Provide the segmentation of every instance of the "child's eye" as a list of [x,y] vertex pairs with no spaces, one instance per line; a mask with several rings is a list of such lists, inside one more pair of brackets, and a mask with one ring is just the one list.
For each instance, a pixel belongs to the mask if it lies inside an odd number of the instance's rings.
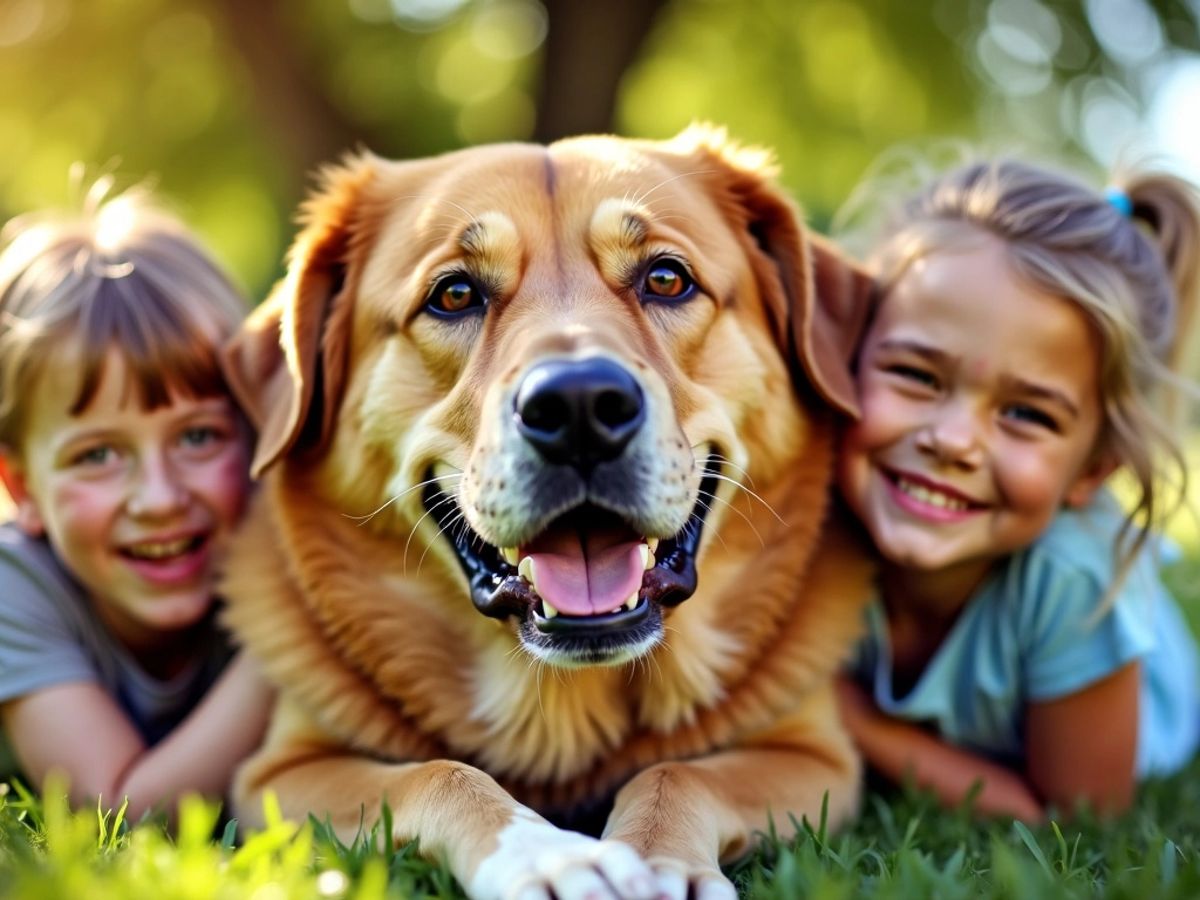
[[1003,409],[1002,413],[1005,418],[1011,421],[1038,426],[1054,433],[1060,432],[1059,425],[1056,418],[1038,408],[1025,404],[1011,404]]
[[109,445],[97,445],[80,451],[71,458],[71,464],[76,466],[97,467],[106,465],[114,461],[116,457],[115,450]]
[[180,440],[185,446],[196,447],[202,447],[218,439],[219,435],[216,429],[208,426],[196,426],[184,430],[180,436]]
[[927,387],[936,389],[939,385],[938,377],[931,371],[918,367],[906,364],[892,364],[886,367],[887,372],[907,381]]

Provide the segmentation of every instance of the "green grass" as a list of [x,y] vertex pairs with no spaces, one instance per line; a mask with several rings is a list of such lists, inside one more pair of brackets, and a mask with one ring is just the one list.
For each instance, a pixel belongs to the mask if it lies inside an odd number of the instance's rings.
[[[820,822],[803,823],[799,837],[787,843],[767,834],[760,851],[730,871],[744,897],[826,900],[859,897],[905,900],[988,898],[1024,900],[1043,898],[1200,898],[1200,763],[1199,759],[1177,776],[1143,785],[1135,809],[1114,822],[1079,819],[1032,829],[1010,822],[977,820],[967,808],[948,812],[937,809],[930,797],[911,790],[867,793],[862,817],[851,827],[830,835]],[[420,859],[413,846],[394,851],[379,837],[391,830],[386,826],[346,847],[321,822],[288,823],[269,805],[266,829],[241,835],[235,822],[223,823],[216,808],[196,799],[183,802],[174,834],[155,821],[130,826],[120,812],[68,811],[59,785],[48,784],[40,800],[15,786],[0,795],[0,896],[41,900],[153,897],[157,900],[337,898],[352,900],[411,897],[455,898],[463,895],[447,872]],[[1168,573],[1170,583],[1200,634],[1200,553],[1190,546],[1187,557]]]
[[[1029,830],[1020,824],[976,821],[965,808],[951,813],[936,809],[929,797],[910,791],[868,794],[863,817],[851,828],[831,835],[819,823],[805,824],[799,837],[788,844],[768,835],[761,851],[731,871],[744,896],[752,898],[946,898],[1189,898],[1200,897],[1200,763],[1178,776],[1146,786],[1134,811],[1115,822],[1079,820]],[[238,840],[235,822],[218,831],[218,810],[198,800],[184,801],[173,838],[156,822],[129,827],[117,813],[69,812],[52,785],[41,801],[15,790],[0,798],[0,896],[26,898],[158,898],[162,900],[315,898],[461,897],[448,873],[419,859],[413,847],[388,850],[375,832],[346,847],[315,819],[296,826],[269,809],[267,828]]]

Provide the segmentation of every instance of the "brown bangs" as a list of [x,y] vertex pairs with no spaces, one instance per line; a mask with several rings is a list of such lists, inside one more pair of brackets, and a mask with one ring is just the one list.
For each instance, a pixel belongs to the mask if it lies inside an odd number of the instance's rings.
[[[99,279],[94,296],[81,308],[77,335],[81,376],[79,392],[70,411],[73,416],[85,411],[97,393],[109,353],[115,349],[127,364],[130,383],[143,410],[151,410],[171,404],[172,395],[191,397],[219,396],[228,393],[217,356],[219,337],[188,309],[187,298],[168,295],[146,279],[135,285],[137,274],[128,277]],[[203,310],[201,301],[191,305]]]

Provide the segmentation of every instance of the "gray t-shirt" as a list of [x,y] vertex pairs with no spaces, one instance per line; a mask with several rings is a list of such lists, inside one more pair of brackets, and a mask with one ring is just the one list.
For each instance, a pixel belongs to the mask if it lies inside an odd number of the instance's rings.
[[[12,523],[0,524],[0,703],[55,685],[76,682],[95,682],[105,689],[121,706],[147,743],[152,745],[172,730],[199,701],[232,655],[231,645],[215,623],[215,611],[197,630],[191,658],[178,673],[165,680],[150,675],[98,619],[85,593],[61,564],[46,541],[28,538]],[[5,739],[0,747],[0,775],[12,772],[10,750]]]

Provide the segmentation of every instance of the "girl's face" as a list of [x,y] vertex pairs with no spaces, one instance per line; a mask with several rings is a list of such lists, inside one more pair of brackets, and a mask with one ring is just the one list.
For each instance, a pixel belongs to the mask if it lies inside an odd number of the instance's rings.
[[1068,300],[1046,294],[1018,279],[1001,240],[983,235],[977,244],[930,254],[912,265],[885,298],[860,350],[858,378],[862,417],[845,434],[839,471],[840,489],[887,561],[926,573],[958,573],[969,581],[982,577],[995,560],[1033,543],[1063,505],[1083,505],[1113,468],[1095,453],[1103,419],[1099,389],[1099,340],[1081,309]]
[[225,397],[191,398],[176,395],[169,405],[150,411],[141,409],[124,361],[116,352],[109,354],[98,390],[88,407],[76,416],[69,411],[79,387],[76,367],[48,363],[31,399],[19,461],[10,460],[9,483],[18,507],[18,522],[28,533],[47,536],[57,555],[86,591],[102,619],[125,644],[136,650],[151,650],[166,637],[201,620],[212,606],[215,557],[241,514],[248,488],[248,438],[231,401]]

